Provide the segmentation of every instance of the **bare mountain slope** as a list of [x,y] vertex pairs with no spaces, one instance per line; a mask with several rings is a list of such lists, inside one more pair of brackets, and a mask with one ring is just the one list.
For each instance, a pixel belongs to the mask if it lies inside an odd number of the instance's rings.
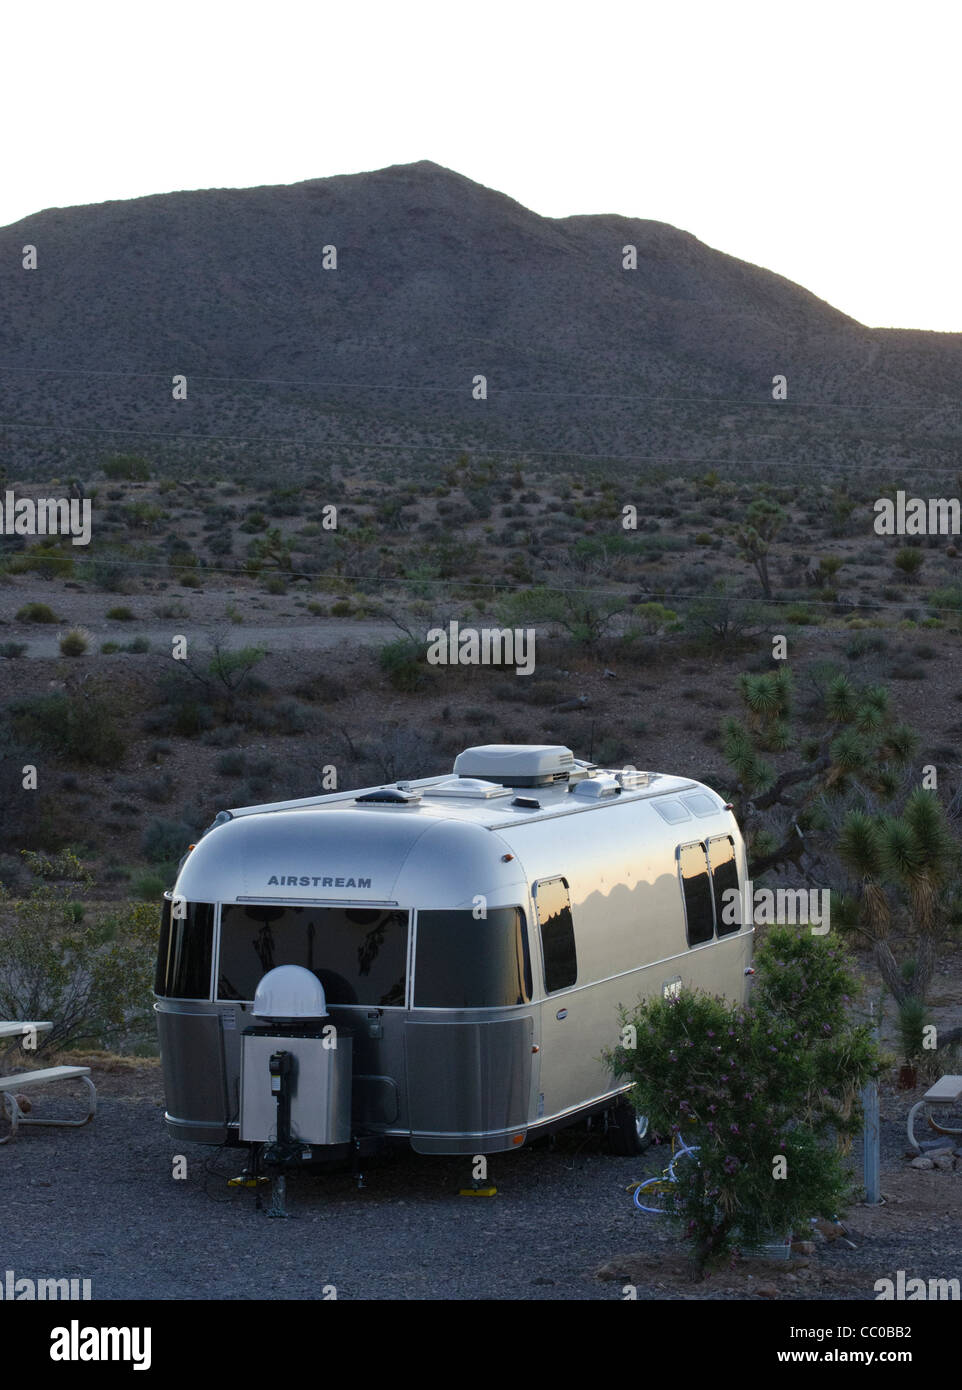
[[[425,445],[438,454],[460,446],[619,454],[656,450],[724,456],[735,442],[743,455],[769,456],[773,437],[829,461],[853,429],[886,456],[897,434],[934,458],[959,428],[954,404],[962,387],[960,335],[869,330],[782,277],[730,257],[663,223],[606,215],[549,219],[428,160],[369,173],[333,177],[287,186],[185,192],[39,213],[0,230],[0,399],[9,474],[71,455],[92,463],[111,450],[135,447],[176,467],[191,459],[182,436],[219,436],[199,447],[221,460],[233,454],[296,466],[303,454],[414,459]],[[752,443],[777,372],[789,376],[789,411],[765,416],[766,445]],[[473,401],[470,383],[477,372],[488,377],[489,400]],[[188,400],[170,400],[174,373],[188,376]],[[637,246],[638,270],[622,269],[622,246]],[[25,244],[37,246],[38,269],[21,269]],[[807,400],[860,409],[803,412]],[[324,269],[325,246],[337,247],[337,270]]]

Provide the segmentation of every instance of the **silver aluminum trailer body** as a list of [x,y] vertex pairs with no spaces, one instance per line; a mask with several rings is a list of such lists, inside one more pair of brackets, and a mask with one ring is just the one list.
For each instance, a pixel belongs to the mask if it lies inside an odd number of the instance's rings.
[[746,882],[745,849],[732,813],[713,790],[689,779],[660,775],[622,778],[576,762],[569,777],[533,787],[448,775],[367,791],[399,801],[361,800],[358,790],[271,807],[241,808],[208,831],[187,857],[167,903],[155,990],[170,1133],[210,1144],[238,1141],[241,1036],[252,1023],[252,994],[261,975],[278,964],[307,964],[325,985],[331,1020],[351,1035],[353,1054],[352,1129],[363,1139],[407,1143],[422,1154],[502,1152],[580,1117],[611,1106],[626,1088],[611,1076],[600,1055],[619,1042],[618,1007],[686,985],[743,1000],[751,961],[753,924],[721,920],[721,889]]

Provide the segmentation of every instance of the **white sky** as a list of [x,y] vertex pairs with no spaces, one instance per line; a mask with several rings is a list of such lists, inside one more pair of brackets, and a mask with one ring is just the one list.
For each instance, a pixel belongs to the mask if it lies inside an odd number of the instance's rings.
[[40,2],[7,7],[0,67],[0,226],[41,209],[184,189],[283,183],[428,158],[493,187],[547,216],[613,211],[673,223],[711,245],[791,278],[866,324],[962,331],[962,282],[959,275],[959,76],[962,9],[955,0],[807,0],[803,3],[708,0],[510,0],[350,0],[345,4],[195,0],[183,7],[152,0]]

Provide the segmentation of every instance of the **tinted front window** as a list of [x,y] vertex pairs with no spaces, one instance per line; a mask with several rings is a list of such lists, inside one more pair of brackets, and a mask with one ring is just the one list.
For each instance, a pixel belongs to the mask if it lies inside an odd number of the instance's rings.
[[164,898],[154,991],[158,996],[176,998],[209,999],[212,950],[214,909],[212,904],[178,902],[178,909],[184,916],[175,918],[172,914],[172,899]]
[[322,983],[328,1004],[404,1005],[407,946],[408,913],[395,910],[301,906],[224,906],[223,910],[218,981],[218,999],[251,1001],[261,977],[276,966],[295,963],[312,971]]
[[577,978],[577,960],[568,885],[564,878],[540,881],[535,886],[535,901],[541,932],[546,992],[550,993],[574,985]]
[[524,915],[519,908],[490,909],[485,919],[475,919],[470,911],[418,911],[415,977],[415,1005],[423,1007],[473,1008],[516,1005],[529,1002],[531,995],[531,978]]
[[718,936],[737,932],[740,928],[740,904],[732,905],[731,889],[737,894],[739,887],[733,839],[726,836],[712,839],[708,843]]
[[679,854],[689,947],[712,940],[714,932],[713,910],[706,851],[703,843],[681,847]]

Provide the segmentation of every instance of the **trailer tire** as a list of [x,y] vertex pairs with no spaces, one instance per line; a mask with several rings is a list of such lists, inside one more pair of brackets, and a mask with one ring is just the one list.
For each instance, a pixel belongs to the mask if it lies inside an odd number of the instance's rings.
[[617,1103],[609,1110],[607,1118],[607,1131],[609,1151],[616,1156],[634,1156],[642,1153],[652,1144],[652,1135],[648,1117],[637,1115],[630,1103],[622,1096]]

